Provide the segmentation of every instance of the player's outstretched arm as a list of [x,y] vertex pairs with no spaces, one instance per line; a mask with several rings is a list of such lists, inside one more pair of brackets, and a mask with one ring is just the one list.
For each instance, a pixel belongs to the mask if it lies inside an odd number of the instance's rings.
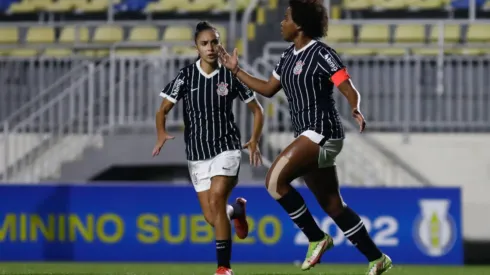
[[251,89],[260,94],[266,97],[271,97],[275,95],[281,88],[280,81],[272,76],[266,81],[255,77],[249,74],[241,69],[238,64],[238,58],[237,49],[235,48],[232,55],[228,54],[224,48],[220,45],[218,48],[220,63],[228,69],[241,81],[247,86]]
[[263,109],[260,103],[255,99],[246,104],[252,112],[254,116],[253,129],[251,138],[243,147],[249,149],[250,163],[253,166],[258,166],[262,165],[262,160],[261,153],[259,147],[259,143],[262,132],[264,122]]
[[173,107],[174,103],[165,98],[162,102],[159,109],[156,114],[156,123],[157,137],[157,141],[152,153],[153,157],[154,157],[159,154],[161,149],[167,140],[174,139],[174,137],[169,135],[166,131],[166,117],[167,115]]
[[338,85],[338,88],[343,95],[345,96],[349,103],[351,107],[352,111],[352,115],[360,127],[360,132],[363,132],[366,126],[366,123],[364,118],[361,112],[360,111],[360,95],[356,88],[354,86],[351,80],[352,79],[347,79]]

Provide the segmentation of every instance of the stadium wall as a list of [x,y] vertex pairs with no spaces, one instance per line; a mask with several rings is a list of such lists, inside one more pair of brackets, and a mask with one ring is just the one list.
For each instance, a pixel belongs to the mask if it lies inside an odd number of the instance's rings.
[[481,223],[481,217],[488,216],[488,211],[490,204],[488,197],[490,193],[490,135],[473,133],[410,134],[406,144],[402,135],[398,133],[373,133],[369,134],[378,140],[390,150],[431,180],[436,186],[457,186],[462,188],[464,236],[468,241],[483,240],[490,242],[490,223]]

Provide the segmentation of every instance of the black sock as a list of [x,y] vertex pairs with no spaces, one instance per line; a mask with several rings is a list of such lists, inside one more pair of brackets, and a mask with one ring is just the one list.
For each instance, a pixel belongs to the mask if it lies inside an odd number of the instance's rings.
[[282,207],[286,210],[290,217],[306,236],[310,242],[318,241],[324,238],[325,234],[318,226],[307,207],[304,200],[300,194],[292,187],[289,192],[284,196],[277,200]]
[[382,257],[382,253],[381,252],[372,240],[367,231],[361,219],[353,210],[346,206],[343,211],[338,217],[334,218],[334,220],[337,225],[344,233],[344,234],[350,241],[370,262],[378,259]]
[[216,240],[216,247],[217,257],[218,267],[222,267],[231,268],[230,262],[231,258],[231,240]]
[[242,216],[244,214],[244,210],[242,205],[238,203],[234,203],[230,205],[233,208],[233,212],[231,216],[230,215],[230,219],[236,219],[238,217]]

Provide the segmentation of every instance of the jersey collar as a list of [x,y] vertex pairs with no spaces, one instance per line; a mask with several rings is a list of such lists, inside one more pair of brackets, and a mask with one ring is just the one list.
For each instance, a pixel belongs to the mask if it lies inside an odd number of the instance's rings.
[[305,50],[309,47],[317,42],[316,40],[312,39],[309,43],[302,48],[298,50],[297,51],[294,47],[293,50],[294,48],[293,54],[296,55],[297,55]]
[[218,69],[217,69],[210,74],[205,73],[202,69],[200,65],[201,58],[195,63],[197,67],[197,68],[201,75],[202,75],[206,78],[208,78],[208,79],[213,77],[217,74],[219,73],[219,69],[221,68],[221,64],[219,63]]

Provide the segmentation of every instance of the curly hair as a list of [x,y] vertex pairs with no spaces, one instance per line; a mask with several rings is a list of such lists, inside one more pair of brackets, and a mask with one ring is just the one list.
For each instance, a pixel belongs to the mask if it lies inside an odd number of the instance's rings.
[[326,36],[328,28],[328,15],[326,7],[323,6],[323,1],[319,0],[289,0],[289,5],[291,9],[291,13],[293,21],[301,28],[305,35],[314,39],[317,39]]

